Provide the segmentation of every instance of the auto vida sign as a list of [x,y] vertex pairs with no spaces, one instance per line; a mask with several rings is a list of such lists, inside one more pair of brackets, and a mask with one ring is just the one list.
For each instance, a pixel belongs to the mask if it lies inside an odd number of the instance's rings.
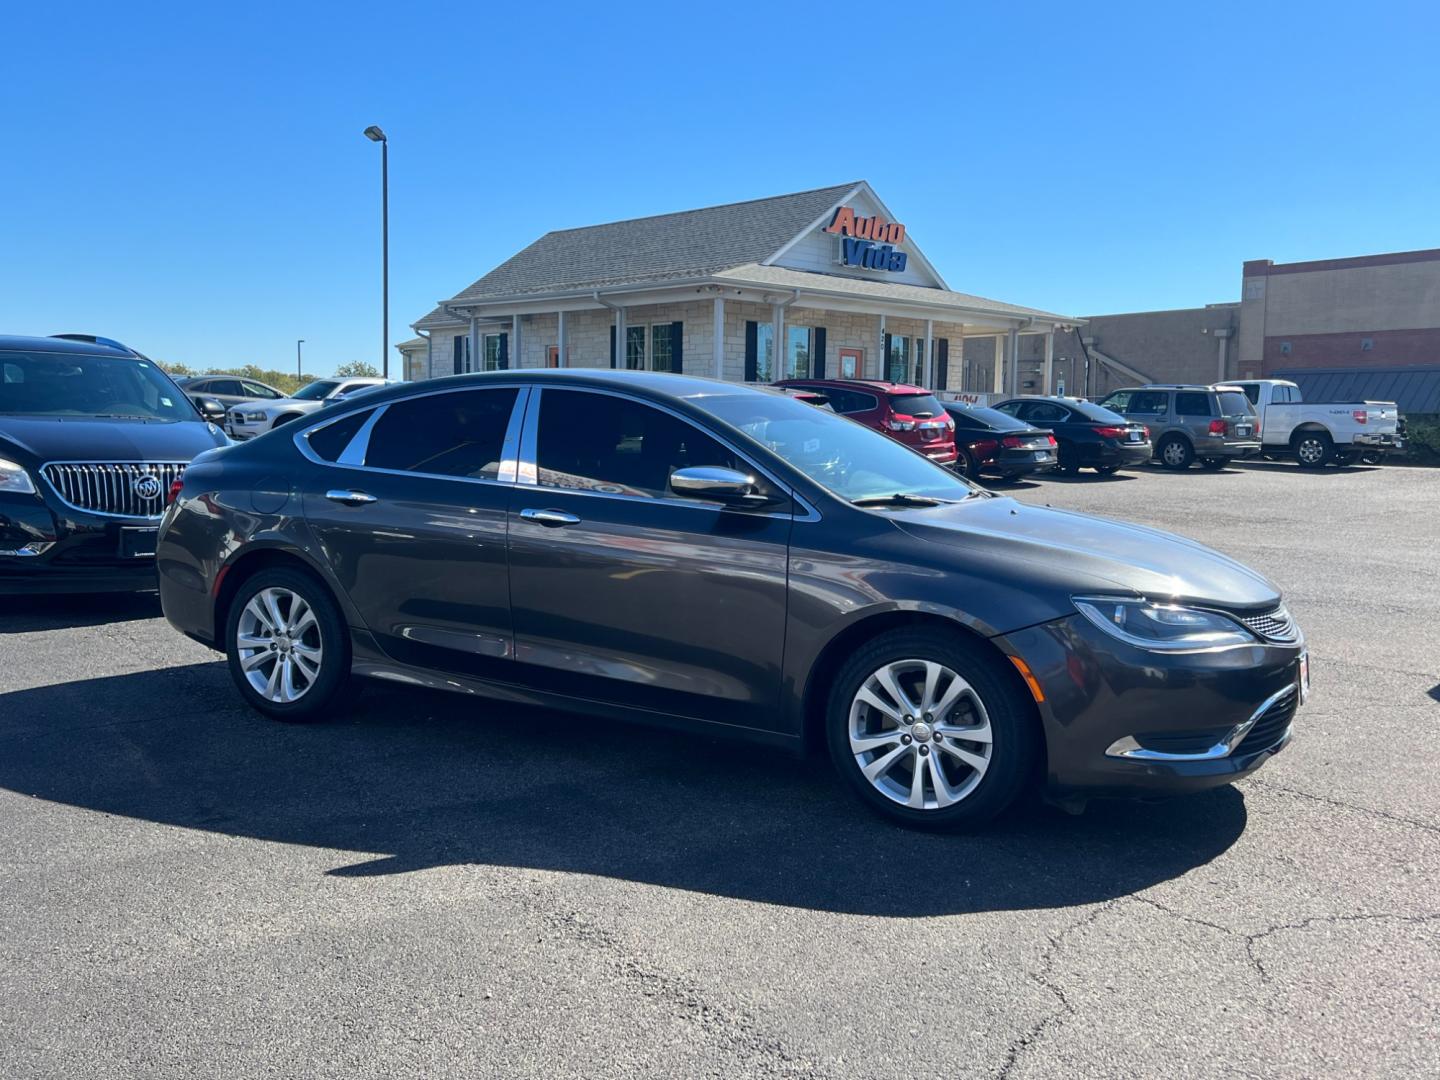
[[906,270],[907,254],[896,247],[904,242],[906,232],[904,224],[886,221],[881,215],[870,217],[858,215],[852,207],[842,206],[836,210],[831,222],[824,230],[839,239],[838,261],[843,265],[890,272],[900,272]]

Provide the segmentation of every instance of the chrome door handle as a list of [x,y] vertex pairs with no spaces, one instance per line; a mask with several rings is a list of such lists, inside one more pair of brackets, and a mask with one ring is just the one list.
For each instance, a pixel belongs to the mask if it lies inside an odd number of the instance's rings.
[[351,489],[333,489],[325,492],[325,497],[329,500],[351,506],[359,506],[374,503],[378,501],[376,497],[365,492]]
[[540,524],[549,527],[578,524],[581,520],[577,516],[560,511],[553,510],[523,509],[519,516],[524,520]]

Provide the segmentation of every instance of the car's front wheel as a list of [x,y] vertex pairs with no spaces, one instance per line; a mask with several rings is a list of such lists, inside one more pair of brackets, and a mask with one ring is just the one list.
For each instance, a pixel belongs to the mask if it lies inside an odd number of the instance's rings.
[[350,679],[349,639],[343,617],[325,586],[310,574],[295,569],[277,568],[259,571],[241,585],[228,612],[226,631],[226,649],[230,672],[243,697],[254,708],[274,718],[289,721],[317,720],[341,701]]
[[958,828],[987,821],[1011,805],[1024,788],[1040,745],[1032,706],[998,654],[956,632],[902,628],[881,634],[848,660],[833,683],[827,714],[827,740],[833,762],[847,784],[873,809],[903,824],[932,828]]

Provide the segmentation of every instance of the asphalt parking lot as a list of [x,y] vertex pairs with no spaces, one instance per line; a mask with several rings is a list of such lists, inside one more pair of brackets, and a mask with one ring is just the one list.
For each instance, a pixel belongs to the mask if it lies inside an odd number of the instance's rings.
[[1408,1076],[1440,1073],[1440,652],[1436,647],[1440,472],[1400,468],[1309,471],[1261,463],[1181,476],[1150,468],[1109,478],[1047,479],[1000,489],[1029,502],[1090,511],[1181,532],[1262,569],[1281,585],[1310,642],[1314,687],[1291,746],[1251,780],[1207,795],[1161,804],[1095,804],[1080,818],[1034,807],[977,836],[902,832],[869,816],[831,781],[827,769],[749,748],[389,687],[368,691],[348,720],[308,728],[272,724],[239,705],[220,660],[167,628],[152,597],[0,601],[0,1077],[495,1076],[653,1077]]

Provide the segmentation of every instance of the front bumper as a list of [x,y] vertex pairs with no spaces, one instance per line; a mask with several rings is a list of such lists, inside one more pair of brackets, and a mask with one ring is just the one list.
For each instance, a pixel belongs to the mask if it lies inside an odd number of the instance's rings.
[[35,554],[0,555],[0,594],[30,594],[148,590],[156,587],[154,544],[159,519],[127,518],[88,513],[60,505],[53,506],[33,496],[0,496],[0,551],[39,551]]
[[[1303,699],[1302,668],[1305,644],[1257,644],[1196,653],[1170,654],[1135,648],[1109,636],[1077,615],[994,639],[1002,650],[1026,661],[1046,699],[1038,705],[1046,738],[1048,788],[1056,798],[1177,795],[1224,785],[1254,771],[1290,742],[1294,711]],[[1206,752],[1244,727],[1224,753]]]

